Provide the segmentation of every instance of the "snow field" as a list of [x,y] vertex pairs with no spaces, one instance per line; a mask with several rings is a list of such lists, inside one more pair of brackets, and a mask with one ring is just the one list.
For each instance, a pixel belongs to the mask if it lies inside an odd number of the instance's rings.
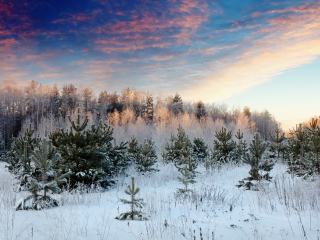
[[[318,239],[320,227],[319,220],[320,198],[320,181],[312,181],[293,178],[286,172],[286,166],[278,162],[271,173],[272,181],[260,186],[260,191],[246,191],[235,186],[243,178],[248,176],[249,166],[235,166],[227,164],[218,169],[206,172],[204,167],[200,164],[197,170],[199,173],[196,178],[197,183],[192,186],[193,192],[186,196],[176,196],[176,190],[183,187],[177,179],[178,173],[173,165],[158,165],[159,172],[145,176],[137,174],[132,167],[127,172],[127,176],[119,176],[117,184],[111,189],[102,193],[97,188],[87,189],[81,186],[72,194],[66,191],[54,197],[60,201],[60,207],[39,211],[13,211],[14,206],[20,198],[30,194],[25,192],[14,192],[12,176],[3,168],[5,164],[1,163],[0,176],[0,239],[56,240],[87,239],[173,239],[272,239]],[[128,184],[131,184],[131,175],[135,175],[135,184],[141,188],[138,198],[143,198],[146,204],[142,211],[149,217],[149,221],[121,221],[114,219],[117,214],[130,210],[128,206],[120,202],[119,198],[128,198],[124,191]]]

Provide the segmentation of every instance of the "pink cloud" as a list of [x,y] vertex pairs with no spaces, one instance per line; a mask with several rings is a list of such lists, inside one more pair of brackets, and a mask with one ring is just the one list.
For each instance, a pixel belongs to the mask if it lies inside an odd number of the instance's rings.
[[44,74],[39,74],[38,77],[41,78],[60,78],[64,75],[63,74],[57,73],[42,73]]
[[169,56],[164,56],[160,57],[162,56],[157,56],[153,58],[153,60],[158,61],[162,61],[174,59],[174,56],[172,55],[167,55]]
[[6,51],[11,50],[13,45],[16,45],[21,44],[13,38],[6,38],[8,39],[0,40],[0,51]]
[[[188,0],[182,0],[170,9],[169,13],[165,13],[159,16],[154,14],[153,12],[147,12],[143,11],[140,15],[143,17],[139,18],[134,18],[130,21],[122,21],[118,20],[115,24],[108,23],[101,27],[98,27],[90,31],[97,34],[105,33],[114,36],[113,38],[102,39],[102,37],[94,42],[97,44],[107,45],[107,47],[103,46],[97,48],[105,52],[110,52],[114,51],[118,52],[131,51],[153,47],[165,47],[170,45],[191,43],[190,36],[195,33],[195,32],[201,23],[208,20],[207,6],[205,2]],[[170,34],[174,28],[179,29],[179,33]],[[144,36],[148,33],[152,33],[152,36]]]

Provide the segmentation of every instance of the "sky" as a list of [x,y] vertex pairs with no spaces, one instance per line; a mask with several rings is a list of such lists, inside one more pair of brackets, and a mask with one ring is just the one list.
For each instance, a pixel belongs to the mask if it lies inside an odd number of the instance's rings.
[[317,109],[317,97],[320,87],[319,75],[320,71],[320,1],[291,0],[287,1],[259,0],[223,0],[163,0],[159,1],[151,0],[82,0],[32,0],[0,0],[0,81],[15,81],[18,85],[25,86],[32,80],[49,85],[57,83],[61,86],[72,83],[77,86],[89,86],[97,93],[104,89],[109,92],[120,91],[127,87],[134,87],[138,90],[162,91],[171,94],[178,92],[183,99],[200,100],[207,102],[224,102],[231,106],[250,106],[252,110],[268,110],[287,128],[320,113]]

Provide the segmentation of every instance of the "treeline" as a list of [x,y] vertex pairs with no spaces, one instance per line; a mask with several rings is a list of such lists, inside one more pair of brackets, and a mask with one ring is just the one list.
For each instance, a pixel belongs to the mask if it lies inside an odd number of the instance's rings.
[[[275,129],[276,121],[267,110],[261,112],[255,111],[251,111],[248,106],[243,109],[235,108],[228,110],[227,104],[205,104],[201,101],[196,102],[184,101],[178,93],[173,96],[164,96],[151,94],[151,93],[128,88],[124,89],[120,93],[103,91],[98,96],[94,96],[93,91],[88,88],[78,88],[71,84],[63,86],[60,90],[56,83],[51,87],[32,81],[27,87],[23,88],[18,86],[12,81],[5,81],[0,86],[0,132],[3,143],[2,150],[9,149],[12,137],[17,137],[22,130],[24,125],[31,123],[37,133],[41,125],[48,123],[48,119],[56,124],[60,125],[67,122],[66,117],[74,112],[76,108],[80,107],[84,115],[90,115],[92,120],[96,123],[100,120],[104,121],[108,119],[110,124],[116,125],[116,127],[123,127],[130,121],[135,122],[140,119],[147,125],[162,122],[167,118],[178,119],[189,117],[195,119],[199,122],[219,122],[227,126],[237,123],[241,117],[247,118],[247,126],[252,134],[259,131],[263,139],[269,140],[269,133]],[[131,113],[129,121],[125,116]],[[166,122],[172,122],[171,120],[166,119]],[[177,129],[175,125],[172,129]]]

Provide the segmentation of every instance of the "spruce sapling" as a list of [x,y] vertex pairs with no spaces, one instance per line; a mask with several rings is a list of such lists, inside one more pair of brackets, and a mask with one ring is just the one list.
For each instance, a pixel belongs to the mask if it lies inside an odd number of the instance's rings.
[[279,129],[278,123],[275,130],[275,135],[271,135],[269,132],[270,138],[273,143],[271,146],[271,148],[275,150],[277,152],[277,156],[279,159],[280,155],[280,152],[283,151],[283,146],[282,142],[285,140],[284,133],[283,134],[279,134],[281,133],[280,127]]
[[125,204],[129,204],[131,208],[131,211],[129,212],[123,213],[117,216],[116,219],[121,220],[125,220],[129,218],[133,219],[134,221],[134,217],[137,216],[137,219],[140,220],[146,220],[146,218],[142,216],[141,211],[137,211],[136,212],[135,207],[142,208],[144,204],[142,199],[135,198],[137,197],[135,196],[139,193],[140,189],[139,187],[135,187],[134,178],[135,177],[131,176],[132,183],[130,187],[130,185],[128,185],[128,189],[125,190],[125,193],[130,196],[131,200],[121,199],[119,200]]
[[[244,179],[240,181],[238,187],[246,187],[247,190],[249,190],[255,185],[250,181],[258,181],[258,182],[264,179],[269,181],[271,178],[267,172],[264,176],[259,172],[263,171],[268,172],[272,170],[274,163],[268,159],[263,159],[263,155],[266,150],[267,150],[268,144],[263,142],[261,138],[259,133],[255,133],[254,137],[249,147],[249,153],[251,154],[245,154],[243,162],[250,165],[251,167],[250,172],[249,170],[250,177]],[[247,179],[247,182],[243,181]]]
[[195,183],[194,179],[196,175],[197,162],[195,158],[187,145],[186,144],[181,152],[180,160],[176,162],[175,165],[182,177],[177,177],[180,182],[185,185],[185,189],[178,189],[179,194],[188,192],[189,191],[188,186],[189,184],[193,184]]
[[245,140],[243,140],[243,133],[241,133],[240,128],[235,135],[235,136],[238,140],[235,150],[235,157],[237,162],[241,161],[243,158],[243,157],[248,150],[247,148],[247,144]]
[[177,136],[175,136],[171,135],[170,142],[171,143],[167,143],[165,147],[166,152],[165,154],[165,158],[164,158],[167,163],[169,162],[173,162],[178,161],[181,155],[181,151],[183,148],[185,144],[190,148],[192,148],[192,144],[182,127],[179,124]]
[[295,172],[297,172],[297,176],[303,176],[305,179],[308,175],[309,177],[311,176],[315,173],[320,173],[319,153],[320,151],[320,129],[318,125],[317,124],[318,119],[314,120],[314,118],[312,118],[312,120],[310,124],[310,128],[306,128],[308,129],[308,134],[307,145],[311,150],[312,151],[306,153],[304,157],[300,156],[300,161],[303,166],[299,166],[301,167]]
[[133,136],[132,136],[130,141],[129,142],[128,148],[127,151],[128,159],[131,163],[135,162],[135,159],[138,158],[139,154],[138,146],[138,142],[136,138]]
[[299,127],[296,126],[296,129],[290,130],[290,135],[294,136],[295,138],[299,140],[300,144],[300,156],[304,156],[304,146],[307,139],[307,136],[306,131],[304,131],[302,124],[299,124]]
[[[16,208],[17,210],[32,209],[39,210],[50,207],[57,206],[58,202],[47,195],[48,191],[50,191],[53,193],[57,193],[60,189],[58,185],[66,182],[65,176],[66,177],[70,174],[64,174],[54,179],[55,175],[53,168],[54,164],[62,157],[57,153],[55,148],[54,148],[49,140],[49,144],[45,138],[42,142],[41,147],[35,149],[32,156],[31,154],[31,159],[34,164],[35,169],[40,172],[41,182],[36,178],[28,177],[28,182],[30,186],[28,190],[32,195],[21,201]],[[27,201],[33,199],[31,206],[26,206]],[[39,195],[38,193],[43,191],[43,195]]]
[[144,139],[144,145],[140,144],[138,151],[139,155],[138,156],[135,160],[137,170],[140,172],[144,172],[159,171],[158,169],[153,168],[153,166],[157,161],[157,157],[156,152],[154,148],[154,141],[153,143],[151,139]]
[[198,138],[194,138],[193,143],[193,152],[196,157],[198,161],[202,161],[203,162],[208,156],[209,155],[208,150],[208,145],[206,145],[203,139]]
[[223,163],[228,162],[231,158],[230,154],[234,149],[236,147],[236,143],[232,140],[232,133],[231,131],[227,131],[227,129],[222,127],[222,131],[217,132],[216,131],[214,136],[218,139],[214,141],[214,147],[213,152],[211,149],[212,157],[217,163]]
[[188,185],[196,183],[197,182],[193,179],[195,178],[191,171],[190,170],[190,166],[189,168],[186,164],[182,171],[181,169],[180,171],[179,171],[182,176],[183,177],[177,177],[179,181],[183,184],[184,184],[185,188],[183,189],[178,189],[178,193],[185,193],[191,190],[189,188],[188,190]]

